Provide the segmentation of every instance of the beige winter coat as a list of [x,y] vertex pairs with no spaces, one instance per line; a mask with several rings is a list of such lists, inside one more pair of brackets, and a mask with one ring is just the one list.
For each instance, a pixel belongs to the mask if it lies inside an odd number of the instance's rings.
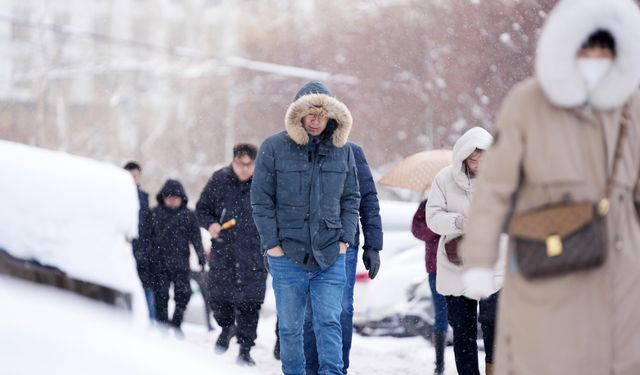
[[[462,235],[463,231],[455,226],[456,217],[467,217],[476,178],[469,178],[464,171],[463,163],[475,149],[486,150],[491,144],[493,138],[487,131],[478,127],[469,130],[458,139],[453,149],[452,164],[439,172],[436,176],[432,185],[425,209],[427,226],[434,232],[441,236],[438,245],[436,262],[437,266],[436,288],[439,293],[446,296],[459,296],[463,295],[472,299],[466,293],[462,280],[462,267],[450,262],[447,257],[444,245],[448,242]],[[498,291],[502,284],[504,269],[503,261],[494,272],[494,279],[493,292]]]
[[[623,102],[629,98],[631,126],[623,146],[623,152],[611,200],[611,208],[606,219],[608,230],[608,259],[601,268],[542,280],[530,281],[520,276],[513,255],[513,243],[509,247],[506,274],[499,304],[497,333],[496,374],[505,375],[577,374],[582,375],[640,375],[640,224],[633,203],[640,200],[640,94],[633,88],[638,86],[638,75],[629,75],[628,80],[635,80],[634,86],[625,88],[618,84],[609,95],[602,95],[603,84],[599,96],[586,94],[588,106],[567,106],[564,102],[572,100],[539,70],[543,68],[538,64],[537,79],[530,79],[515,87],[504,101],[497,123],[497,132],[493,145],[484,158],[470,212],[470,220],[462,247],[466,267],[491,267],[497,259],[499,234],[512,209],[517,213],[570,198],[576,201],[597,202],[604,194],[606,177],[611,168]],[[630,46],[620,35],[629,31],[611,28],[620,49],[638,49],[639,37]],[[619,54],[615,63],[629,62],[629,56]],[[571,13],[589,18],[589,13],[571,8]],[[613,8],[619,1],[600,2]],[[617,96],[623,100],[606,102]],[[616,20],[620,27],[629,26]]]

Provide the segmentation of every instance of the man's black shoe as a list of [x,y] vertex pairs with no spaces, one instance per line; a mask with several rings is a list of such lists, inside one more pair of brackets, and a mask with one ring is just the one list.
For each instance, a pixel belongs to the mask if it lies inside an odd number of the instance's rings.
[[237,364],[243,366],[255,366],[256,364],[252,357],[251,356],[249,350],[243,350],[241,349],[236,361]]
[[274,356],[276,360],[280,360],[280,341],[277,337],[273,352]]
[[217,340],[215,344],[214,350],[216,354],[220,354],[225,353],[228,349],[231,338],[235,335],[236,329],[236,325],[231,325],[233,326],[224,327]]

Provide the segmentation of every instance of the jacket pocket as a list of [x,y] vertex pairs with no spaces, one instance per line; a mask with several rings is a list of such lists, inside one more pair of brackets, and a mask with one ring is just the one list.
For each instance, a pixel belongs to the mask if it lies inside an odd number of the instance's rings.
[[318,234],[318,244],[320,249],[323,250],[328,249],[326,248],[338,249],[338,242],[342,234],[342,224],[339,218],[328,218],[324,217],[323,220],[324,224],[324,228],[321,227]]
[[283,205],[287,205],[300,206],[304,204],[303,186],[306,185],[304,181],[306,174],[310,167],[308,162],[297,160],[276,160],[277,198],[278,204]]
[[279,210],[277,214],[278,236],[282,246],[285,250],[289,250],[288,246],[292,241],[301,244],[308,242],[308,227],[305,223],[305,218],[295,214],[296,210],[290,210],[294,207],[288,206],[282,207],[284,210]]
[[342,224],[340,219],[338,218],[323,218],[324,222],[327,228],[332,229],[340,229],[342,228]]
[[328,194],[330,197],[339,199],[341,197],[346,179],[348,168],[346,161],[342,160],[326,160],[321,166],[321,177],[323,194]]

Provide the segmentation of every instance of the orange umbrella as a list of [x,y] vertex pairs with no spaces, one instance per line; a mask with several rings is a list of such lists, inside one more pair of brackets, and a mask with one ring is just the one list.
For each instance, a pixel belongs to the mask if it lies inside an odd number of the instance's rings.
[[407,157],[399,162],[379,180],[380,184],[393,187],[404,188],[421,192],[426,191],[431,185],[437,173],[443,168],[451,164],[452,160],[452,150],[440,149],[420,152]]

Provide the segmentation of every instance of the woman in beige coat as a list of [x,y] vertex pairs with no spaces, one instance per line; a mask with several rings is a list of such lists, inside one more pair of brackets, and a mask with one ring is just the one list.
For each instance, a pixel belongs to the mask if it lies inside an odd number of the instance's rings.
[[479,375],[477,348],[477,323],[481,324],[485,346],[485,365],[490,369],[493,362],[493,355],[496,307],[503,276],[503,270],[489,272],[492,282],[490,289],[490,297],[481,301],[469,295],[463,284],[462,269],[456,257],[449,258],[445,249],[445,244],[457,239],[463,234],[469,207],[473,195],[480,159],[483,153],[491,144],[493,137],[481,127],[474,127],[463,134],[456,142],[453,148],[452,165],[441,170],[435,177],[426,205],[426,221],[429,228],[441,236],[438,246],[436,287],[437,291],[445,297],[447,302],[448,320],[453,329],[456,367],[459,375]]
[[[511,212],[518,213],[565,200],[597,202],[604,194],[607,177],[613,165],[615,146],[624,105],[628,102],[631,125],[622,146],[622,153],[611,196],[611,206],[607,217],[607,259],[605,264],[595,269],[528,281],[519,273],[512,242],[509,249],[505,280],[498,312],[496,374],[535,375],[546,374],[640,375],[640,227],[634,203],[640,201],[640,96],[637,91],[640,80],[640,12],[632,0],[562,0],[551,13],[541,34],[536,61],[536,76],[516,86],[503,102],[494,143],[485,157],[470,212],[470,220],[462,246],[466,276],[477,275],[493,265],[497,257],[499,236]],[[466,285],[479,295],[487,295],[489,280],[480,276],[465,279]]]

